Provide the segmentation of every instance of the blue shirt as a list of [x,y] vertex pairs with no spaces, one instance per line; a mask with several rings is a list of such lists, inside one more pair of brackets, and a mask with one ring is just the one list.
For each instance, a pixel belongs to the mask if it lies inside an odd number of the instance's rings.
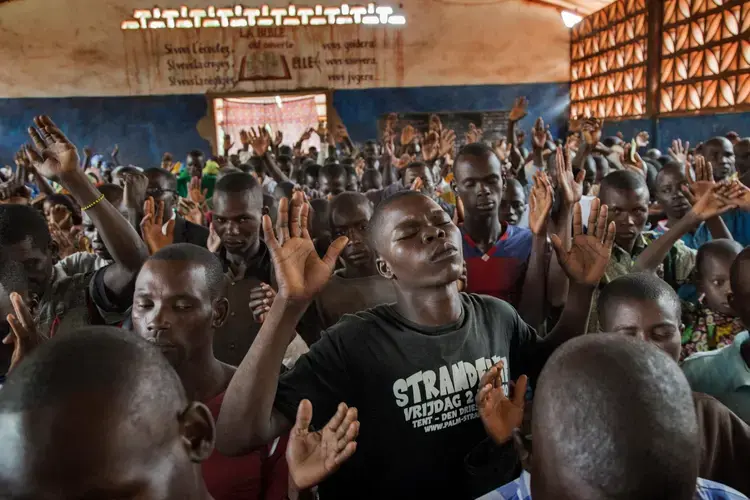
[[683,362],[682,368],[693,390],[711,395],[721,402],[747,423],[750,423],[750,370],[741,355],[740,350],[741,345],[750,340],[750,334],[746,330],[736,336],[732,344],[716,350],[696,353],[692,355]]
[[732,235],[735,241],[739,242],[743,247],[750,245],[750,212],[737,209],[734,209],[721,216],[725,223],[729,231]]
[[[702,245],[712,239],[711,234],[704,221],[702,222],[695,231],[694,233],[687,233],[681,237],[681,241],[683,241],[687,247],[697,250]],[[662,220],[654,227],[653,231],[656,235],[660,236],[666,233],[670,229],[666,226],[667,220]]]
[[[476,500],[532,500],[530,489],[530,474],[524,471],[519,478],[481,497]],[[747,497],[741,493],[729,487],[722,484],[700,478],[698,478],[694,500],[747,500]]]

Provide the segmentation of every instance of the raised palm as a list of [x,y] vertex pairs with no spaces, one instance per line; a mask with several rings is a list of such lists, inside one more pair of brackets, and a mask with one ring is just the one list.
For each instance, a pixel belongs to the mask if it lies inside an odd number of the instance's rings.
[[528,113],[528,100],[524,97],[518,97],[515,101],[512,109],[509,114],[509,121],[515,122],[519,121],[525,117]]
[[552,207],[553,201],[553,191],[547,175],[541,171],[537,171],[533,177],[533,186],[530,193],[529,204],[529,227],[533,234],[538,235],[546,235],[547,224]]
[[521,375],[513,388],[513,393],[509,399],[506,395],[503,385],[503,373],[504,363],[500,361],[484,374],[480,382],[477,398],[477,404],[482,422],[488,435],[498,444],[506,442],[511,436],[513,429],[521,427],[523,420],[527,382],[527,376]]
[[311,432],[309,428],[312,420],[313,405],[307,400],[302,400],[299,405],[295,424],[290,433],[286,456],[290,474],[296,487],[301,490],[315,486],[339,468],[341,464],[350,458],[356,450],[356,444],[355,439],[359,431],[359,425],[356,408],[348,408],[346,404],[340,403],[336,413],[321,431]]
[[80,159],[76,148],[52,121],[48,116],[39,116],[34,119],[35,127],[29,127],[29,134],[35,147],[27,147],[26,152],[28,159],[41,175],[52,180],[58,180],[67,173],[75,172],[79,169]]
[[279,204],[277,234],[274,233],[269,215],[263,215],[263,226],[265,239],[271,253],[279,289],[278,296],[294,300],[311,300],[327,283],[335,267],[338,258],[349,240],[342,236],[331,243],[323,259],[319,259],[308,230],[309,205],[305,202],[303,192],[296,191],[291,202],[291,224],[289,220],[289,200],[283,197]]
[[557,235],[552,235],[551,240],[557,256],[558,261],[570,280],[580,284],[594,286],[599,283],[609,262],[615,237],[615,222],[607,223],[608,210],[606,205],[601,205],[598,198],[592,199],[587,235],[583,231],[582,215],[580,203],[576,204],[574,210],[573,239],[569,250],[565,249],[561,240]]
[[555,174],[557,178],[557,183],[565,203],[569,207],[578,202],[582,198],[583,190],[583,181],[585,173],[581,170],[576,178],[573,173],[572,165],[570,161],[563,152],[563,148],[557,148],[555,166]]

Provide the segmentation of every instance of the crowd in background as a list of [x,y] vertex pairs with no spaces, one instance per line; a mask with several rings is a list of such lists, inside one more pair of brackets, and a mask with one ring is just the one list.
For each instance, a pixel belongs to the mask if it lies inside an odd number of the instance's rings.
[[[718,498],[746,498],[750,493],[750,249],[750,139],[733,133],[692,145],[678,140],[665,152],[649,147],[649,135],[603,137],[599,118],[572,119],[565,137],[554,138],[540,118],[528,132],[515,126],[528,114],[526,98],[518,98],[510,110],[507,137],[491,144],[474,124],[462,138],[431,115],[427,130],[417,130],[389,114],[379,139],[355,145],[343,125],[308,130],[300,138],[287,138],[262,126],[223,139],[220,156],[190,150],[183,162],[166,152],[159,166],[126,165],[117,148],[104,154],[78,149],[46,115],[36,118],[13,163],[0,172],[0,338],[0,498],[172,499],[401,498],[491,499]],[[320,136],[321,150],[305,145],[313,134]]]

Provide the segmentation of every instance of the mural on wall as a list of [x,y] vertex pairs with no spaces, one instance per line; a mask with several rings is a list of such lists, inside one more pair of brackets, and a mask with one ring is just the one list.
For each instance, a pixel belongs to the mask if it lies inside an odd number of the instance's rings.
[[365,6],[349,6],[345,4],[339,7],[306,7],[270,8],[266,5],[256,8],[237,6],[233,8],[135,10],[133,18],[122,23],[127,64],[138,70],[128,72],[128,85],[152,94],[290,90],[300,88],[360,88],[398,86],[403,83],[403,45],[400,27],[406,23],[405,16],[395,13],[391,7],[372,4]]

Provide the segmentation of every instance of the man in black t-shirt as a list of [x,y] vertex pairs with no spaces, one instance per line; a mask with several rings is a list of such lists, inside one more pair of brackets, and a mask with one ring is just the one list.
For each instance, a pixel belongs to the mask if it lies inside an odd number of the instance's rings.
[[[552,237],[558,256],[571,281],[570,294],[560,322],[546,338],[541,340],[508,303],[491,297],[459,293],[455,284],[463,270],[460,230],[433,200],[417,192],[403,192],[379,204],[370,222],[370,239],[376,252],[378,273],[395,283],[398,302],[345,317],[326,332],[293,369],[279,377],[279,368],[285,347],[294,335],[294,326],[316,293],[325,285],[347,240],[344,236],[334,241],[323,259],[319,259],[306,230],[308,209],[299,193],[294,195],[291,228],[285,198],[280,204],[278,238],[274,236],[269,218],[264,216],[263,227],[280,289],[266,320],[226,392],[217,428],[219,450],[228,455],[240,454],[289,430],[300,400],[309,399],[314,404],[313,428],[320,428],[336,411],[340,401],[357,408],[361,426],[355,455],[338,472],[320,486],[321,498],[467,498],[462,458],[486,436],[474,402],[478,382],[484,372],[502,360],[504,383],[526,371],[533,373],[555,347],[571,337],[584,332],[593,289],[600,278],[609,259],[615,228],[606,229],[606,207],[592,216],[590,235],[582,235],[580,207],[576,211],[576,237],[566,251],[558,238]],[[551,200],[539,200],[532,217],[548,218]],[[341,463],[330,463],[315,476],[321,481],[335,471]]]

